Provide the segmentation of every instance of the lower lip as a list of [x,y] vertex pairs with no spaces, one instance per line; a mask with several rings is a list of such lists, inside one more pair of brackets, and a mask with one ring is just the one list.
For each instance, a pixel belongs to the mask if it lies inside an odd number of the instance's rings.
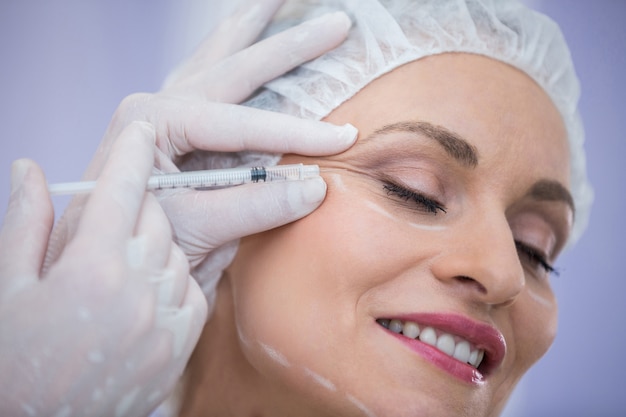
[[450,356],[440,351],[434,347],[424,343],[416,339],[411,339],[399,334],[393,332],[381,326],[378,326],[388,334],[393,336],[405,345],[431,363],[453,376],[464,382],[474,385],[482,385],[484,382],[484,376],[475,368],[467,364],[462,363]]

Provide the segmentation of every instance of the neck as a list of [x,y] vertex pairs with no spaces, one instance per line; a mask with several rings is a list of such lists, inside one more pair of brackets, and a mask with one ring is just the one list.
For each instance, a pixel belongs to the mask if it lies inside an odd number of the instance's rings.
[[225,416],[259,416],[266,415],[260,410],[252,408],[257,402],[254,397],[258,394],[255,388],[258,384],[259,376],[243,355],[239,345],[233,313],[232,290],[228,279],[223,278],[218,287],[216,303],[212,316],[205,326],[195,350],[191,357],[184,377],[180,416],[184,417],[214,415]]

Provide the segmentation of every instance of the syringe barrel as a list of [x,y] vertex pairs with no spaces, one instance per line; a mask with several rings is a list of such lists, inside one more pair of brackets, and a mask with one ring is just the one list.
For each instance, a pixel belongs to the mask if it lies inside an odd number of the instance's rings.
[[241,168],[183,172],[166,174],[151,177],[148,182],[148,189],[193,188],[212,188],[225,187],[253,182],[267,182],[291,180],[302,180],[314,177],[319,175],[319,167],[315,165],[294,164],[292,165],[281,165],[270,167],[247,167]]
[[302,180],[319,176],[320,173],[319,166],[315,165],[294,164],[292,165],[280,165],[264,168],[266,175],[265,181],[270,182],[284,180]]

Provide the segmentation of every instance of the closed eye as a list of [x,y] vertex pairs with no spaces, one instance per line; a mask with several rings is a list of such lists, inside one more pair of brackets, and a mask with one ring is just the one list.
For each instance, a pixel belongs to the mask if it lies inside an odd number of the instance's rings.
[[514,241],[519,254],[523,256],[533,269],[537,270],[539,268],[543,269],[545,273],[550,274],[559,275],[559,272],[547,261],[547,257],[538,250],[520,241]]
[[417,208],[425,212],[435,214],[435,215],[440,212],[446,213],[447,212],[444,206],[439,203],[435,200],[415,191],[406,188],[390,182],[386,182],[383,187],[389,196],[394,196],[406,202],[411,202],[415,204]]

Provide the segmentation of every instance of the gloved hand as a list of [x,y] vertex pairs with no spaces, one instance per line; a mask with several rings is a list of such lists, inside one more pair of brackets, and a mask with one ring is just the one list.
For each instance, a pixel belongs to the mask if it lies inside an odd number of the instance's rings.
[[44,275],[41,270],[54,217],[45,179],[39,167],[31,161],[19,161],[14,164],[9,208],[0,235],[0,416],[54,415],[59,416],[140,416],[149,414],[172,388],[182,373],[206,320],[207,306],[202,292],[189,274],[189,265],[182,251],[172,242],[170,225],[154,195],[145,192],[146,181],[153,167],[155,131],[149,124],[136,122],[126,127],[112,146],[96,186],[77,221],[75,237],[60,252],[59,256]]
[[[334,13],[293,28],[248,47],[257,37],[282,2],[278,0],[263,1],[247,0],[232,17],[224,21],[200,47],[195,55],[168,79],[163,90],[155,94],[134,94],[125,99],[117,110],[96,156],[89,168],[86,177],[91,179],[98,177],[103,161],[120,130],[135,120],[147,120],[156,126],[159,155],[158,168],[167,172],[176,171],[182,163],[186,170],[203,168],[205,154],[189,159],[189,153],[198,150],[221,152],[234,152],[244,150],[311,155],[322,155],[338,153],[350,147],[356,138],[356,130],[350,126],[341,127],[235,105],[244,100],[264,83],[335,47],[346,37],[351,22],[344,13]],[[234,256],[233,243],[218,251],[214,250],[240,237],[282,225],[303,217],[319,205],[325,196],[325,185],[321,178],[300,182],[275,183],[207,192],[185,191],[163,193],[158,197],[173,226],[176,240],[194,268],[201,264],[202,271],[196,269],[193,273],[209,297],[221,271]],[[62,246],[75,232],[75,220],[83,203],[80,197],[72,202],[55,232],[55,240]],[[56,251],[52,249],[46,265],[57,257]]]

